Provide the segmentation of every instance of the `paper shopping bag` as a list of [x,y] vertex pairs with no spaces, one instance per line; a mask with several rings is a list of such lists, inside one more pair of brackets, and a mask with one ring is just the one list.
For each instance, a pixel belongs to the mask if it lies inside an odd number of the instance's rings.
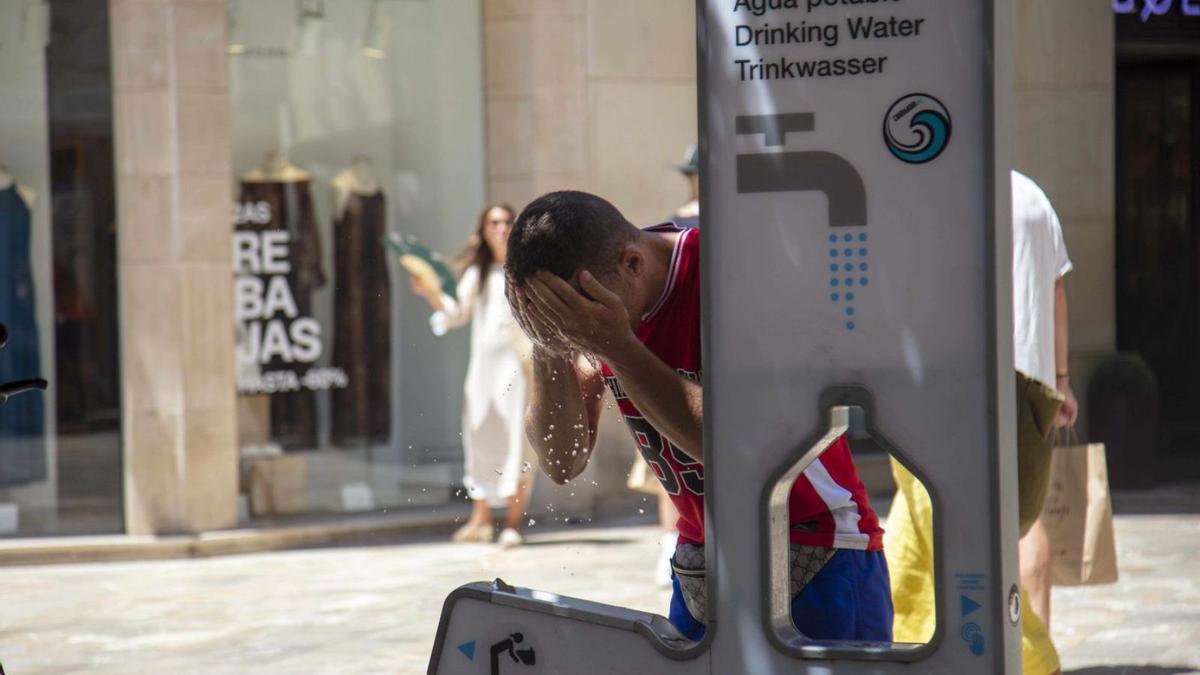
[[1118,577],[1111,502],[1108,484],[1104,444],[1082,444],[1055,448],[1051,482],[1042,516],[1052,547],[1054,584],[1067,586],[1113,583]]

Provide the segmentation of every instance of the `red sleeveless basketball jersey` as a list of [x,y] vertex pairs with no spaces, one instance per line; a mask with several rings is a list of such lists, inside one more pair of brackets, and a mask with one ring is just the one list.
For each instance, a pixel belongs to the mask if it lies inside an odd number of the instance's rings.
[[[796,480],[789,502],[792,543],[841,548],[881,550],[883,532],[854,466],[847,441],[841,438]],[[664,292],[641,319],[636,335],[658,357],[683,376],[700,382],[701,362],[700,230],[679,228],[672,222],[646,229],[651,232],[681,232],[674,247]],[[611,390],[641,454],[672,499],[680,515],[677,525],[681,543],[701,544],[704,540],[704,469],[655,430],[626,395],[606,363],[601,365],[605,383]]]

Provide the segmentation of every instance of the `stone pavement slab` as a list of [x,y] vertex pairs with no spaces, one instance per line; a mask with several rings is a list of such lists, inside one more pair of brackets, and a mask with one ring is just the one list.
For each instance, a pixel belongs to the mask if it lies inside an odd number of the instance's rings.
[[425,673],[443,598],[458,584],[501,577],[513,582],[647,610],[665,607],[668,592],[653,587],[651,566],[657,555],[657,532],[651,527],[609,529],[575,529],[531,537],[530,545],[505,552],[491,545],[431,543],[277,552],[204,559],[18,567],[0,569],[0,593],[5,607],[0,623],[0,660],[9,675],[33,673],[174,673],[263,673]]
[[[0,659],[8,675],[86,673],[102,675],[135,673],[204,674],[424,673],[443,599],[458,584],[500,576],[511,583],[662,613],[669,593],[652,585],[652,566],[657,554],[657,530],[651,526],[626,527],[571,528],[531,535],[527,546],[503,552],[492,545],[427,542],[262,553],[216,558],[0,568]],[[1195,515],[1118,516],[1116,525],[1122,578],[1115,586],[1055,589],[1053,627],[1067,671],[1090,675],[1146,674],[1151,675],[1200,671],[1200,516]]]
[[[1074,668],[1155,665],[1179,669],[1147,672],[1192,672],[1200,667],[1200,515],[1124,515],[1115,519],[1120,579],[1118,583],[1108,586],[1055,588],[1052,597],[1052,624],[1054,640],[1062,655],[1065,668]],[[1088,671],[1092,673],[1127,671]]]

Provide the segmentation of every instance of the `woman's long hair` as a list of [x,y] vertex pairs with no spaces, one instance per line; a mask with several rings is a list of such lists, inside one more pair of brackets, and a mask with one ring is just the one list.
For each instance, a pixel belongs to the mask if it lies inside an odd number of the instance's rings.
[[467,244],[463,250],[455,259],[456,270],[460,277],[468,269],[475,266],[479,267],[480,284],[484,283],[491,266],[495,261],[494,255],[487,243],[483,233],[488,223],[488,215],[491,210],[498,208],[506,211],[514,221],[518,213],[508,204],[501,202],[495,202],[486,206],[480,213],[476,230],[469,238]]

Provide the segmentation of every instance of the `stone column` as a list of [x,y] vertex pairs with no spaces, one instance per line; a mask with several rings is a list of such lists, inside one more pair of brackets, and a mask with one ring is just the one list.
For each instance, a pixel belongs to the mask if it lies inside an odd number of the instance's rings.
[[[1115,116],[1114,109],[1115,49],[1114,20],[1110,3],[1097,0],[1014,0],[1014,167],[1034,179],[1046,192],[1060,218],[1074,270],[1066,276],[1070,315],[1070,364],[1072,387],[1083,406],[1093,366],[1116,349],[1115,267]],[[1085,408],[1076,428],[1086,430]]]
[[230,116],[224,0],[111,0],[116,169],[118,200],[118,258],[126,531],[131,534],[194,532],[232,526],[237,522],[237,464],[232,313]]
[[681,159],[686,145],[696,141],[695,31],[694,0],[482,0],[484,20],[488,153],[488,193],[491,199],[507,199],[519,207],[541,193],[564,188],[588,189],[614,201],[636,224],[660,220],[687,199],[687,183],[670,167]]
[[647,225],[663,220],[688,199],[688,183],[672,166],[681,161],[687,145],[697,142],[696,42],[694,0],[591,0],[587,3],[588,85],[588,163],[594,191],[613,200],[634,224]]

